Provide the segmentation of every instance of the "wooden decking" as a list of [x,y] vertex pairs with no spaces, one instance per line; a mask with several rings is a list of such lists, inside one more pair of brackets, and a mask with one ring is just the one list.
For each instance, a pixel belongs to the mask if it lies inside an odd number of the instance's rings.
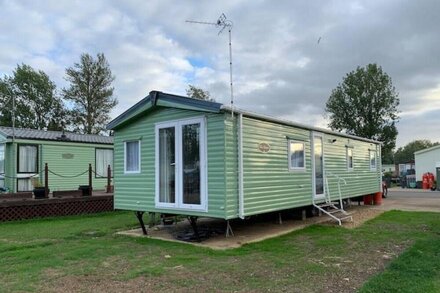
[[[67,191],[59,193],[57,198],[50,194],[49,198],[41,199],[36,199],[32,198],[32,193],[21,193],[16,196],[12,195],[0,195],[0,222],[9,221],[48,217],[72,215],[96,213],[114,210],[113,205],[113,194],[98,190],[93,192],[93,196],[82,196],[82,194],[76,191]],[[55,191],[55,196],[58,194]]]

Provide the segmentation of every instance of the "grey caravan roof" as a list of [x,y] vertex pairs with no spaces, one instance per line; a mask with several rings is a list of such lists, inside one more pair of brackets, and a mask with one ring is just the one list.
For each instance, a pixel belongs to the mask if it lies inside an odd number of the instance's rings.
[[[152,91],[146,97],[131,107],[113,120],[107,125],[107,129],[115,129],[122,126],[127,123],[142,115],[146,112],[157,106],[173,107],[177,107],[185,109],[191,109],[201,111],[217,113],[222,112],[230,112],[232,111],[230,107],[220,103],[195,99],[187,97],[165,93],[157,91]],[[378,144],[381,142],[370,139],[360,137],[326,129],[307,125],[282,119],[238,109],[234,107],[234,113],[241,113],[243,116],[272,122],[280,124],[288,125],[308,130],[316,131],[363,141]]]
[[178,107],[184,109],[189,109],[201,111],[219,113],[222,105],[221,103],[202,100],[171,94],[165,93],[158,91],[151,91],[147,96],[121,114],[110,122],[108,123],[107,128],[108,130],[117,128],[139,117],[144,113],[158,106],[173,107]]
[[113,145],[113,137],[107,136],[97,135],[83,134],[79,134],[68,132],[56,131],[50,131],[30,129],[20,128],[15,128],[13,132],[13,127],[8,127],[0,126],[0,134],[9,139],[13,138],[15,131],[15,139],[21,139],[38,140],[57,141],[72,142],[81,143],[104,144]]

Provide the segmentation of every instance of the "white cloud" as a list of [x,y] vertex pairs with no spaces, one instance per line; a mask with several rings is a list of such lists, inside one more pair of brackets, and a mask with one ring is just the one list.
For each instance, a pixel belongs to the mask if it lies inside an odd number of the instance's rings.
[[26,63],[47,72],[60,88],[65,86],[64,75],[65,68],[78,61],[81,53],[87,52],[93,54],[104,52],[116,77],[115,93],[120,102],[112,115],[117,115],[153,90],[184,94],[188,83],[192,83],[208,90],[220,102],[229,103],[229,65],[227,32],[217,35],[218,27],[184,23],[186,19],[213,21],[223,12],[234,22],[232,38],[235,96],[237,106],[271,115],[320,126],[327,124],[322,115],[325,103],[331,91],[342,79],[347,72],[371,62],[377,62],[389,73],[400,95],[402,116],[399,126],[399,144],[418,136],[435,137],[434,128],[424,127],[423,119],[427,119],[434,125],[440,125],[440,116],[432,115],[433,111],[440,108],[440,60],[437,56],[440,45],[440,19],[437,15],[440,5],[439,1],[405,2],[356,1],[348,3],[336,1],[302,2],[282,1],[224,1],[217,3],[210,1],[143,1],[139,0],[119,1],[20,1],[2,0],[0,4],[0,75],[9,74],[18,63]]

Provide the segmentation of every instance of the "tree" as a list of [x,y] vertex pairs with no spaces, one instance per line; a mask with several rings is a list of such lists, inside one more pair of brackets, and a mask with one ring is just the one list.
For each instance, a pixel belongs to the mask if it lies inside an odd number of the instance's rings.
[[4,126],[12,126],[12,101],[14,98],[15,106],[15,127],[25,128],[51,130],[61,130],[69,121],[65,120],[67,111],[61,99],[56,93],[56,87],[55,83],[51,81],[47,74],[42,71],[37,71],[27,64],[18,65],[11,76],[4,76],[0,81],[0,99],[1,111],[0,124]]
[[410,142],[404,146],[397,149],[394,155],[394,160],[395,164],[404,163],[415,160],[414,153],[414,152],[440,144],[437,142],[433,143],[429,140],[415,140],[411,142]]
[[398,94],[392,84],[391,78],[383,71],[381,67],[375,64],[369,64],[363,68],[359,67],[345,76],[343,80],[332,92],[326,104],[326,113],[330,119],[329,127],[334,130],[341,131],[354,135],[376,140],[383,142],[382,151],[382,157],[383,163],[391,163],[392,154],[398,132],[395,125],[398,121],[398,107],[399,103]]
[[73,125],[76,131],[88,134],[98,134],[105,130],[106,125],[110,119],[110,111],[118,104],[117,99],[113,97],[113,90],[112,83],[115,78],[112,74],[109,64],[103,54],[100,52],[95,60],[90,54],[82,54],[79,63],[75,63],[74,66],[66,69],[66,80],[70,82],[70,87],[63,89],[63,95],[65,99],[73,102],[73,108],[71,112]]
[[188,88],[186,89],[186,93],[188,97],[195,99],[201,100],[210,101],[214,102],[215,100],[214,99],[210,97],[210,95],[209,91],[207,91],[192,85],[188,85]]

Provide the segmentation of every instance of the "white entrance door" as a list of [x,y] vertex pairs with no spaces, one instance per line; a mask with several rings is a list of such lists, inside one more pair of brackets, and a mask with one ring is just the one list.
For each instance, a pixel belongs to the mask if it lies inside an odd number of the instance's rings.
[[312,173],[313,195],[315,200],[317,200],[325,198],[324,181],[325,180],[324,175],[324,168],[323,145],[323,135],[320,133],[312,133],[312,169],[313,175]]
[[173,121],[160,123],[156,124],[156,207],[163,208],[172,208],[207,211],[207,193],[206,146],[205,117]]

